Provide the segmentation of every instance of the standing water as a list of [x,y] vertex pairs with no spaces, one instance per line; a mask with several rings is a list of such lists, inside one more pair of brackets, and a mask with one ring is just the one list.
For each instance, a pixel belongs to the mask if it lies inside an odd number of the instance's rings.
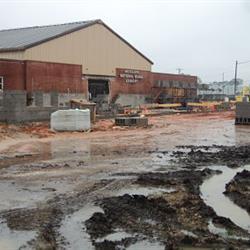
[[0,221],[0,249],[7,250],[14,250],[24,248],[27,242],[35,238],[36,234],[36,232],[32,231],[24,231],[10,230],[8,227],[6,222],[2,221]]
[[250,232],[250,215],[243,209],[238,206],[234,203],[226,196],[222,193],[225,191],[225,185],[231,181],[238,172],[245,170],[250,170],[250,165],[236,169],[232,169],[225,166],[218,166],[210,167],[210,169],[223,171],[221,174],[215,175],[208,179],[204,181],[200,187],[201,195],[206,204],[214,209],[217,215],[229,218],[237,225],[242,228]]
[[91,205],[88,205],[77,211],[71,215],[68,215],[63,222],[61,228],[60,227],[60,232],[64,237],[68,245],[67,245],[66,249],[69,250],[79,249],[84,250],[88,250],[95,249],[91,242],[90,237],[86,232],[86,228],[84,222],[88,219],[96,212],[103,212],[103,210],[99,207]]

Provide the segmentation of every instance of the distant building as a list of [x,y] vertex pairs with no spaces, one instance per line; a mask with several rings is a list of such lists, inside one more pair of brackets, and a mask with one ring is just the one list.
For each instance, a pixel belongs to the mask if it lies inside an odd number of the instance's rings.
[[32,27],[6,30],[0,30],[0,90],[23,90],[29,93],[40,91],[45,93],[58,92],[60,101],[63,106],[72,98],[90,98],[94,101],[99,101],[101,96],[109,102],[117,102],[123,105],[130,105],[144,103],[150,99],[157,102],[162,95],[170,102],[179,101],[186,98],[193,99],[197,96],[197,77],[195,76],[150,72],[153,62],[104,23],[100,20],[95,20],[64,24]]
[[[235,80],[233,79],[230,81],[218,82],[214,82],[207,84],[200,84],[198,87],[198,96],[202,99],[222,99],[226,96],[232,97],[235,96]],[[242,93],[243,85],[243,80],[241,79],[237,79],[236,90],[236,95],[240,95],[241,91]]]

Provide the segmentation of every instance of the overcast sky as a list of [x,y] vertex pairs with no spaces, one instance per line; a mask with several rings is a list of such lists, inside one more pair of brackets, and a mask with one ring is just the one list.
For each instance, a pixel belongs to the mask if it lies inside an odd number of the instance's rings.
[[[250,60],[250,0],[144,0],[22,0],[0,0],[0,29],[70,22],[93,19],[101,19],[108,25],[154,62],[153,71],[177,73],[177,68],[183,68],[182,73],[198,75],[204,82],[213,81],[221,81],[223,72],[227,81],[234,77],[234,66],[236,60],[243,62]],[[240,64],[238,76],[250,83],[250,63]]]

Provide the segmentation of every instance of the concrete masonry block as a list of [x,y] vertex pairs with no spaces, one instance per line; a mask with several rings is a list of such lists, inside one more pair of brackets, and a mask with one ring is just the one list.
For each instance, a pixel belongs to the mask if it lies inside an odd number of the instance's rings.
[[236,117],[243,117],[250,118],[250,103],[248,102],[240,102],[242,103],[237,103],[236,106]]
[[34,96],[35,106],[39,107],[43,107],[43,92],[39,92],[37,91],[33,93]]
[[26,92],[24,91],[5,91],[3,95],[3,107],[6,109],[21,109],[25,107],[26,105]]
[[51,106],[58,107],[59,97],[59,96],[58,92],[51,92]]

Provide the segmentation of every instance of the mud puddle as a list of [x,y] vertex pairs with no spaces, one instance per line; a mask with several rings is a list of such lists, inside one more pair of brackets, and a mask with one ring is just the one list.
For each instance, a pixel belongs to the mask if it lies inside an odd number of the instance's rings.
[[20,249],[22,246],[25,250],[26,243],[31,240],[35,238],[36,234],[36,232],[32,231],[24,231],[10,230],[7,225],[4,221],[0,221],[0,249],[5,250],[13,250]]
[[25,185],[21,187],[14,184],[16,183],[12,182],[14,183],[9,183],[9,181],[5,181],[1,180],[0,187],[0,211],[6,210],[9,209],[13,209],[29,207],[34,207],[36,203],[41,202],[47,199],[49,195],[48,196],[48,192],[42,190],[41,187],[32,187],[32,190],[28,188]]
[[166,193],[170,193],[175,191],[175,189],[173,188],[164,188],[148,187],[144,187],[133,185],[128,188],[124,188],[120,190],[115,194],[118,196],[122,196],[126,194],[133,195],[142,195],[147,196],[161,194]]
[[156,242],[152,242],[144,240],[145,241],[140,241],[128,247],[127,250],[164,250],[165,248],[165,246],[164,245],[160,245],[160,244]]
[[245,169],[250,171],[250,165],[243,167],[234,169],[223,166],[219,166],[209,167],[213,170],[218,170],[222,172],[221,174],[217,174],[206,180],[203,183],[200,187],[201,195],[206,204],[214,209],[217,215],[229,218],[237,225],[242,228],[250,232],[250,215],[243,209],[231,201],[228,197],[223,194],[226,184],[230,182],[237,173]]
[[93,205],[89,205],[84,207],[76,212],[70,215],[66,216],[59,231],[61,235],[63,238],[63,243],[60,243],[61,247],[65,249],[70,249],[74,250],[77,249],[88,250],[95,249],[95,247],[93,246],[89,236],[86,232],[86,230],[84,222],[91,217],[93,213],[98,212],[103,212],[103,210],[99,207]]
[[226,230],[225,228],[220,226],[216,226],[212,221],[209,221],[209,223],[208,228],[211,233],[218,235],[226,239],[233,239],[247,241],[250,239],[247,237],[245,237],[233,235],[229,232],[231,231]]
[[99,238],[95,241],[98,242],[102,242],[106,240],[107,241],[121,241],[122,239],[129,238],[133,237],[134,236],[123,231],[119,231],[114,233],[113,233],[106,236],[106,237]]

